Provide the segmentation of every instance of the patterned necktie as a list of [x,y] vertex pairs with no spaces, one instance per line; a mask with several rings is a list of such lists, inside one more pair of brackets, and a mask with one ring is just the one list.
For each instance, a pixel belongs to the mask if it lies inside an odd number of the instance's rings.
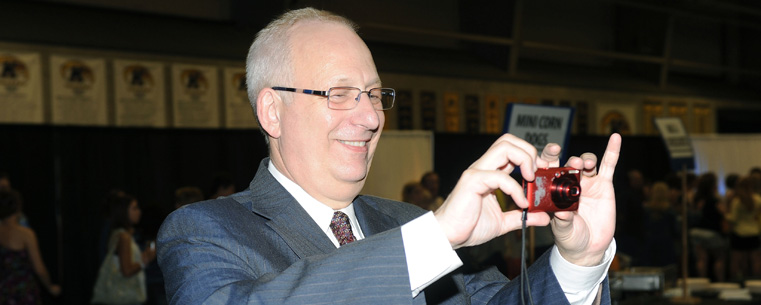
[[343,245],[355,241],[351,226],[349,222],[349,217],[344,213],[337,210],[334,214],[330,224],[330,228],[337,239],[340,245]]

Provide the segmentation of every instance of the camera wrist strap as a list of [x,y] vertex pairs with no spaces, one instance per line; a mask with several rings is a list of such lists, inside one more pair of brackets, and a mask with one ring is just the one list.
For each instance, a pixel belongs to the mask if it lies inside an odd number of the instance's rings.
[[[520,278],[521,300],[521,304],[525,304],[525,299],[524,292],[527,292],[529,301],[529,304],[533,305],[533,298],[532,298],[529,280],[526,264],[526,239],[527,229],[526,231],[527,213],[528,215],[527,209],[522,209],[522,220],[521,243],[521,265]],[[525,282],[525,288],[523,287]]]

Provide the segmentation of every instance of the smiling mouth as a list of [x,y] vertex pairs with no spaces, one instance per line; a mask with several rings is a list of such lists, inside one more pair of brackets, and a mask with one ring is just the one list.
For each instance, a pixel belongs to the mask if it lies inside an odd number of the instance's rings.
[[365,147],[367,143],[366,141],[349,141],[339,140],[340,143],[351,146],[360,147]]

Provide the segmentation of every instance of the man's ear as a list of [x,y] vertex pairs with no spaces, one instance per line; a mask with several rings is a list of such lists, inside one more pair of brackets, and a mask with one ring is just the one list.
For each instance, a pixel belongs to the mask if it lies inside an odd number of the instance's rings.
[[279,94],[270,88],[265,88],[259,92],[257,99],[257,116],[259,119],[260,126],[270,137],[279,138],[280,134],[280,107],[283,102]]

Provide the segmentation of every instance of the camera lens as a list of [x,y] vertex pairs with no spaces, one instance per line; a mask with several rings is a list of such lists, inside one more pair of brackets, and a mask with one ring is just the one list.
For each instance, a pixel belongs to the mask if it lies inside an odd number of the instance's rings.
[[580,185],[576,175],[569,174],[563,174],[553,180],[550,189],[553,202],[559,209],[566,209],[578,202],[580,193]]

